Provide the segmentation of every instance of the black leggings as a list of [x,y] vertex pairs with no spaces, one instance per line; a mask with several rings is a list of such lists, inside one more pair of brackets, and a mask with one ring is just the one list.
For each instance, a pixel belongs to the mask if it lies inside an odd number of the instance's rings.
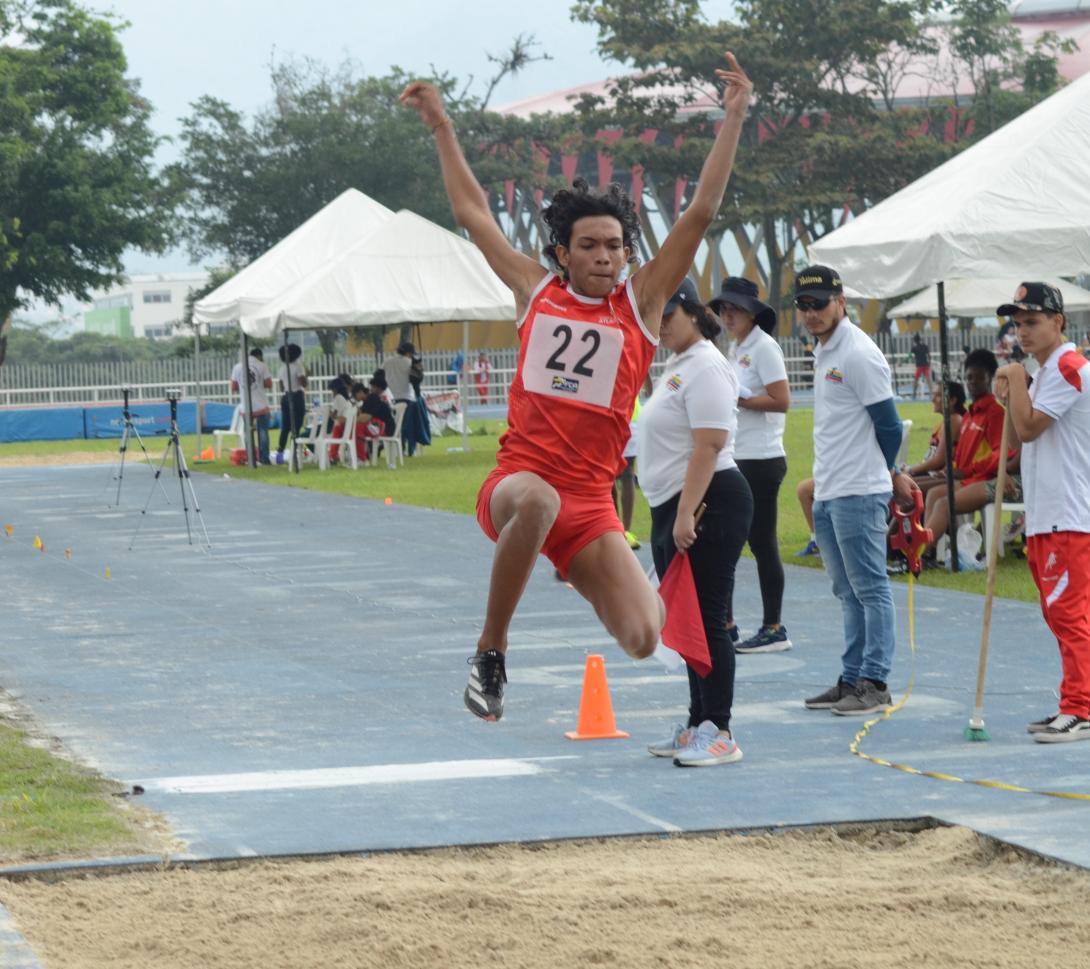
[[[729,729],[734,689],[735,653],[726,630],[727,608],[733,589],[735,567],[749,531],[753,505],[749,487],[739,471],[733,468],[715,473],[703,500],[708,506],[697,527],[698,539],[688,552],[712,665],[712,671],[704,679],[688,667],[690,694],[689,727],[710,719],[720,729]],[[652,522],[651,545],[656,572],[661,579],[677,550],[672,536],[680,493],[661,505],[651,509]]]
[[305,390],[299,389],[282,395],[280,400],[281,418],[279,436],[278,451],[283,452],[291,429],[297,437],[302,428],[306,410]]
[[[763,625],[776,625],[780,623],[784,588],[784,572],[779,553],[777,531],[777,509],[778,493],[788,467],[784,457],[754,460],[737,460],[738,467],[750,487],[753,498],[753,515],[747,542],[756,560],[763,608]],[[728,623],[734,622],[732,600],[728,605]]]

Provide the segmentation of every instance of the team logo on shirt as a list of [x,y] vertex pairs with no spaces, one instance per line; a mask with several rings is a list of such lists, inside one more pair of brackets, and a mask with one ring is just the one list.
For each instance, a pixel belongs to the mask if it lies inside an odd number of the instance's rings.
[[578,380],[558,375],[552,376],[551,389],[558,392],[570,394],[577,394],[579,390],[580,384]]
[[844,377],[841,371],[835,367],[830,367],[825,374],[825,380],[837,383],[843,383]]
[[743,367],[747,368],[751,366],[752,362],[752,358],[748,353],[738,358],[738,364]]
[[666,385],[671,391],[678,391],[681,387],[683,382],[679,374],[674,374],[667,380]]

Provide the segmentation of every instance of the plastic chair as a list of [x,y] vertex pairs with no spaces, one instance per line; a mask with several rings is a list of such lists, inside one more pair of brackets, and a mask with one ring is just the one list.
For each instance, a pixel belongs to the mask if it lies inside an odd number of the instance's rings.
[[896,466],[900,467],[907,462],[907,457],[910,433],[914,422],[910,419],[904,419],[902,422],[902,434],[901,441],[896,458]]
[[[987,544],[991,537],[995,512],[994,502],[990,502],[981,509],[984,549],[987,553]],[[1001,512],[1025,513],[1025,503],[1004,500],[1001,504]],[[1004,557],[1006,543],[1001,532],[997,553],[998,557]]]
[[404,417],[408,407],[406,402],[402,401],[394,404],[393,409],[395,420],[395,425],[391,435],[372,439],[371,460],[372,466],[377,465],[378,459],[379,444],[383,445],[386,454],[387,466],[391,469],[395,467],[394,451],[396,450],[396,464],[404,466],[404,458],[401,433]]
[[332,458],[336,456],[341,462],[350,464],[354,470],[358,470],[359,464],[356,450],[355,431],[356,416],[358,412],[356,408],[352,406],[349,410],[340,437],[333,437],[332,431],[326,432],[324,425],[321,433],[316,442],[318,454],[319,470],[327,470],[330,466]]
[[212,432],[214,440],[215,455],[217,460],[221,458],[224,437],[236,437],[239,442],[238,447],[246,448],[243,409],[241,403],[234,410],[229,428],[225,429],[214,429]]
[[298,453],[298,462],[300,467],[307,461],[317,462],[318,458],[317,445],[318,438],[322,436],[328,422],[330,406],[326,404],[309,410],[305,416],[304,423],[301,433],[294,438],[294,445]]

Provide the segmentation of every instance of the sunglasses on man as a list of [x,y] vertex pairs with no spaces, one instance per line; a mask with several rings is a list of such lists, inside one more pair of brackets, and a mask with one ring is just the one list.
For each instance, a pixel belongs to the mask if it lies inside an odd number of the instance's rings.
[[794,305],[801,311],[820,311],[825,309],[831,301],[831,298],[803,297],[794,299]]

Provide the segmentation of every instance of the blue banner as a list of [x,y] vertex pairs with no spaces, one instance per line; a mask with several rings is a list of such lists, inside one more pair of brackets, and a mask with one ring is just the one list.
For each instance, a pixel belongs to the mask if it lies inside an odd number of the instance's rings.
[[[11,409],[0,410],[0,442],[22,442],[40,440],[61,440],[107,438],[120,438],[124,429],[123,412],[120,406],[106,406]],[[133,425],[142,437],[166,436],[170,430],[170,405],[165,403],[135,403],[129,408]],[[204,417],[203,431],[229,428],[235,405],[209,402],[203,404]],[[183,401],[178,403],[178,426],[181,434],[196,434],[196,401]],[[273,426],[278,426],[278,421],[274,419]]]

